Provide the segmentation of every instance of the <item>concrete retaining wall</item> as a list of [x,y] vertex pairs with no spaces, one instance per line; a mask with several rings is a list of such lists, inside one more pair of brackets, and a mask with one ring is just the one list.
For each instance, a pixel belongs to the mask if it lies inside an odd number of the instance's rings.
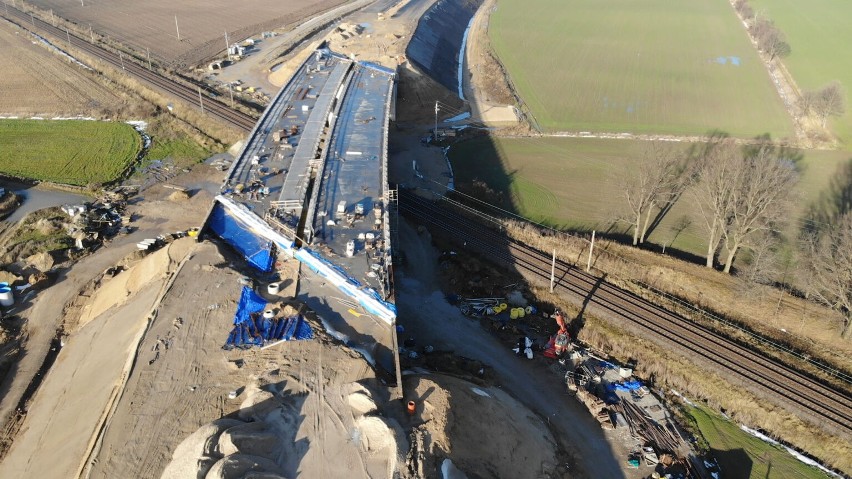
[[459,92],[458,75],[461,49],[466,30],[474,14],[481,4],[483,0],[440,0],[428,10],[420,20],[406,51],[408,59],[427,75],[454,92]]

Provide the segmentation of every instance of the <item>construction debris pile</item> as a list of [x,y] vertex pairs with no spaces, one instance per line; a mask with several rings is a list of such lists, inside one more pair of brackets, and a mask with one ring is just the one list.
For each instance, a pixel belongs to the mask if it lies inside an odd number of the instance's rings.
[[615,429],[633,450],[627,459],[629,467],[653,467],[653,477],[689,478],[705,477],[703,468],[669,412],[657,397],[639,380],[634,377],[632,368],[619,366],[595,356],[580,348],[575,348],[568,359],[559,362],[567,368],[565,376],[567,386],[598,421],[604,429]]
[[[539,313],[538,308],[528,304],[519,291],[513,291],[503,297],[462,298],[452,295],[447,297],[449,302],[456,305],[464,315],[489,321],[511,345],[512,350],[519,356],[533,359],[536,352],[546,358],[559,361],[550,364],[563,372],[568,388],[600,424],[603,429],[614,430],[625,442],[631,452],[626,459],[628,467],[653,469],[648,473],[653,477],[684,478],[711,477],[677,427],[670,413],[650,389],[634,376],[632,367],[622,367],[591,354],[578,344],[572,342],[564,314],[557,309],[553,314]],[[556,323],[556,334],[549,333],[546,339],[541,338],[542,331],[551,331],[552,320]]]
[[[569,349],[570,343],[570,337],[565,320],[561,312],[557,310],[554,314],[540,313],[537,307],[529,304],[519,291],[512,291],[505,297],[473,298],[461,298],[451,295],[446,298],[452,304],[457,304],[461,313],[468,316],[489,319],[498,329],[508,330],[522,334],[511,349],[518,355],[532,360],[536,351],[549,358],[556,359]],[[555,320],[558,327],[556,333],[548,337],[545,341],[541,342],[535,338],[541,334],[541,328],[530,327],[529,322],[520,322],[525,318],[542,318]]]
[[71,218],[71,222],[66,226],[68,233],[74,240],[76,249],[90,248],[101,243],[105,239],[111,238],[117,234],[130,232],[130,227],[121,225],[131,223],[132,217],[125,214],[128,196],[135,194],[135,189],[119,188],[115,190],[106,192],[94,202],[75,205],[64,205],[61,209]]
[[333,35],[333,39],[340,41],[344,41],[362,34],[364,30],[363,26],[359,24],[352,24],[344,22],[337,26]]

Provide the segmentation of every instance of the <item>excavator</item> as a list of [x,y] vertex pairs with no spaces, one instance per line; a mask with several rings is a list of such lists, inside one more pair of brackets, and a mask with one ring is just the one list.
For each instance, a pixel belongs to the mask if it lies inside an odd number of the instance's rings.
[[548,342],[543,354],[544,356],[556,359],[562,356],[569,347],[570,337],[566,325],[564,315],[558,308],[552,316],[555,320],[559,328],[556,334]]

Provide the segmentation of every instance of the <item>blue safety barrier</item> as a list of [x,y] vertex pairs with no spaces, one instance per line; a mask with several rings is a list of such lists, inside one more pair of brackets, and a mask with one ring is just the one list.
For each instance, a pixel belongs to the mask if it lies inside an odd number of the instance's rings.
[[221,203],[217,202],[208,221],[210,228],[214,233],[242,254],[249,264],[262,272],[271,272],[274,262],[273,249],[273,243],[259,234],[255,234],[247,224],[228,212]]

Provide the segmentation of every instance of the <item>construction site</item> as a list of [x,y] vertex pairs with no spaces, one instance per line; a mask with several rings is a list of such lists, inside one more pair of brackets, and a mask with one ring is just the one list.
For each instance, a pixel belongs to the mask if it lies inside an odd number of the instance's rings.
[[[225,38],[226,51],[205,41],[203,55],[180,41],[179,61],[197,60],[195,74],[219,94],[189,88],[185,105],[168,103],[168,111],[198,107],[238,131],[243,138],[227,152],[182,170],[156,162],[94,198],[58,195],[50,209],[22,214],[31,199],[0,191],[0,213],[17,221],[0,224],[2,338],[0,352],[0,477],[281,478],[309,477],[464,478],[726,478],[715,459],[702,453],[671,404],[688,399],[645,374],[638,359],[621,361],[577,338],[587,314],[659,318],[654,329],[675,316],[595,277],[582,270],[504,236],[504,225],[474,210],[451,191],[454,179],[446,145],[465,135],[498,127],[518,132],[523,114],[490,69],[484,37],[494,1],[361,0],[342,4],[335,2],[300,25],[280,29],[266,21],[261,30]],[[257,119],[217,98],[237,86],[240,97],[264,104]],[[116,70],[156,72],[105,49]],[[41,253],[42,245],[15,237],[60,238],[62,252]],[[64,30],[68,43],[95,44]],[[687,335],[670,330],[672,341],[688,344]],[[48,21],[26,16],[33,27]]]

